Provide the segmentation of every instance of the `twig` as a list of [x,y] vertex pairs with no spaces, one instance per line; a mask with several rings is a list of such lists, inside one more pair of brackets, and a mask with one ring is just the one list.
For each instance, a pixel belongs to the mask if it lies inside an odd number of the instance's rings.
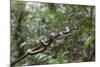
[[17,59],[13,62],[12,61],[11,66],[14,65],[21,60],[27,56],[29,55],[26,53],[25,54]]

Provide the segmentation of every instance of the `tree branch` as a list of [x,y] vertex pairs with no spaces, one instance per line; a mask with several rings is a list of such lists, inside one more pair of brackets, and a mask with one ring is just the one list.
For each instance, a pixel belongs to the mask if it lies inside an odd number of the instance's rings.
[[26,53],[14,61],[12,63],[11,61],[11,66],[15,65],[15,64],[23,59],[29,55],[34,55],[42,52],[46,50],[49,45],[50,47],[50,45],[53,41],[54,39],[52,38],[58,38],[56,37],[62,36],[66,34],[66,35],[72,31],[73,30],[75,29],[71,29],[70,31],[65,30],[65,31],[58,33],[55,35],[51,35],[47,41],[43,42],[41,41],[40,43],[42,44],[40,46],[35,48],[29,49],[25,52]]

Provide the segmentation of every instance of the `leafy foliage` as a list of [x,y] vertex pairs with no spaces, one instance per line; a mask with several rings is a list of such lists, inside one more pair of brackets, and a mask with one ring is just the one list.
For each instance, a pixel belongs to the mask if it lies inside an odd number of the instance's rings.
[[51,47],[51,46],[45,51],[41,53],[31,56],[29,56],[18,63],[15,65],[29,65],[48,64],[53,64],[60,63],[60,64],[64,63],[75,62],[90,61],[94,61],[95,59],[95,21],[95,7],[93,6],[78,5],[64,4],[48,3],[44,3],[26,2],[20,2],[15,0],[11,0],[11,61],[13,61],[17,58],[24,54],[25,51],[30,48],[36,47],[39,45],[39,41],[43,36],[44,38],[46,37],[48,38],[51,32],[57,32],[62,31],[67,25],[70,29],[71,28],[77,27],[77,31],[72,32],[71,34],[72,35],[65,39],[65,40],[63,43],[56,47]]

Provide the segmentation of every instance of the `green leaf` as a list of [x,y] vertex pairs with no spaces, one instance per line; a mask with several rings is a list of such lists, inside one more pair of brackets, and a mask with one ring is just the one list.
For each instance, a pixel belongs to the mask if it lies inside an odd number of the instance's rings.
[[84,25],[85,27],[91,29],[93,26],[92,22],[90,21],[92,20],[85,20]]
[[59,56],[57,59],[59,63],[60,64],[64,63],[64,56]]
[[95,38],[91,35],[92,36],[89,36],[83,47],[85,49],[91,44],[94,39]]

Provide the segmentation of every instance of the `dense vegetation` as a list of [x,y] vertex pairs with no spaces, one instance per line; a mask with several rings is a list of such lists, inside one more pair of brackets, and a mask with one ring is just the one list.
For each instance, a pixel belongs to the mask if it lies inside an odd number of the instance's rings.
[[24,54],[27,49],[39,46],[39,40],[44,38],[48,38],[51,32],[58,32],[63,30],[66,26],[70,28],[78,27],[77,28],[77,30],[71,33],[71,35],[65,39],[63,43],[58,46],[54,47],[55,46],[48,46],[48,47],[44,52],[38,53],[39,54],[29,56],[25,58],[16,64],[17,65],[27,65],[46,64],[53,64],[60,63],[58,64],[74,62],[79,62],[94,61],[95,59],[95,8],[94,6],[84,5],[78,5],[64,4],[46,3],[28,2],[18,2],[14,0],[11,0],[11,61],[13,61],[15,60]]

